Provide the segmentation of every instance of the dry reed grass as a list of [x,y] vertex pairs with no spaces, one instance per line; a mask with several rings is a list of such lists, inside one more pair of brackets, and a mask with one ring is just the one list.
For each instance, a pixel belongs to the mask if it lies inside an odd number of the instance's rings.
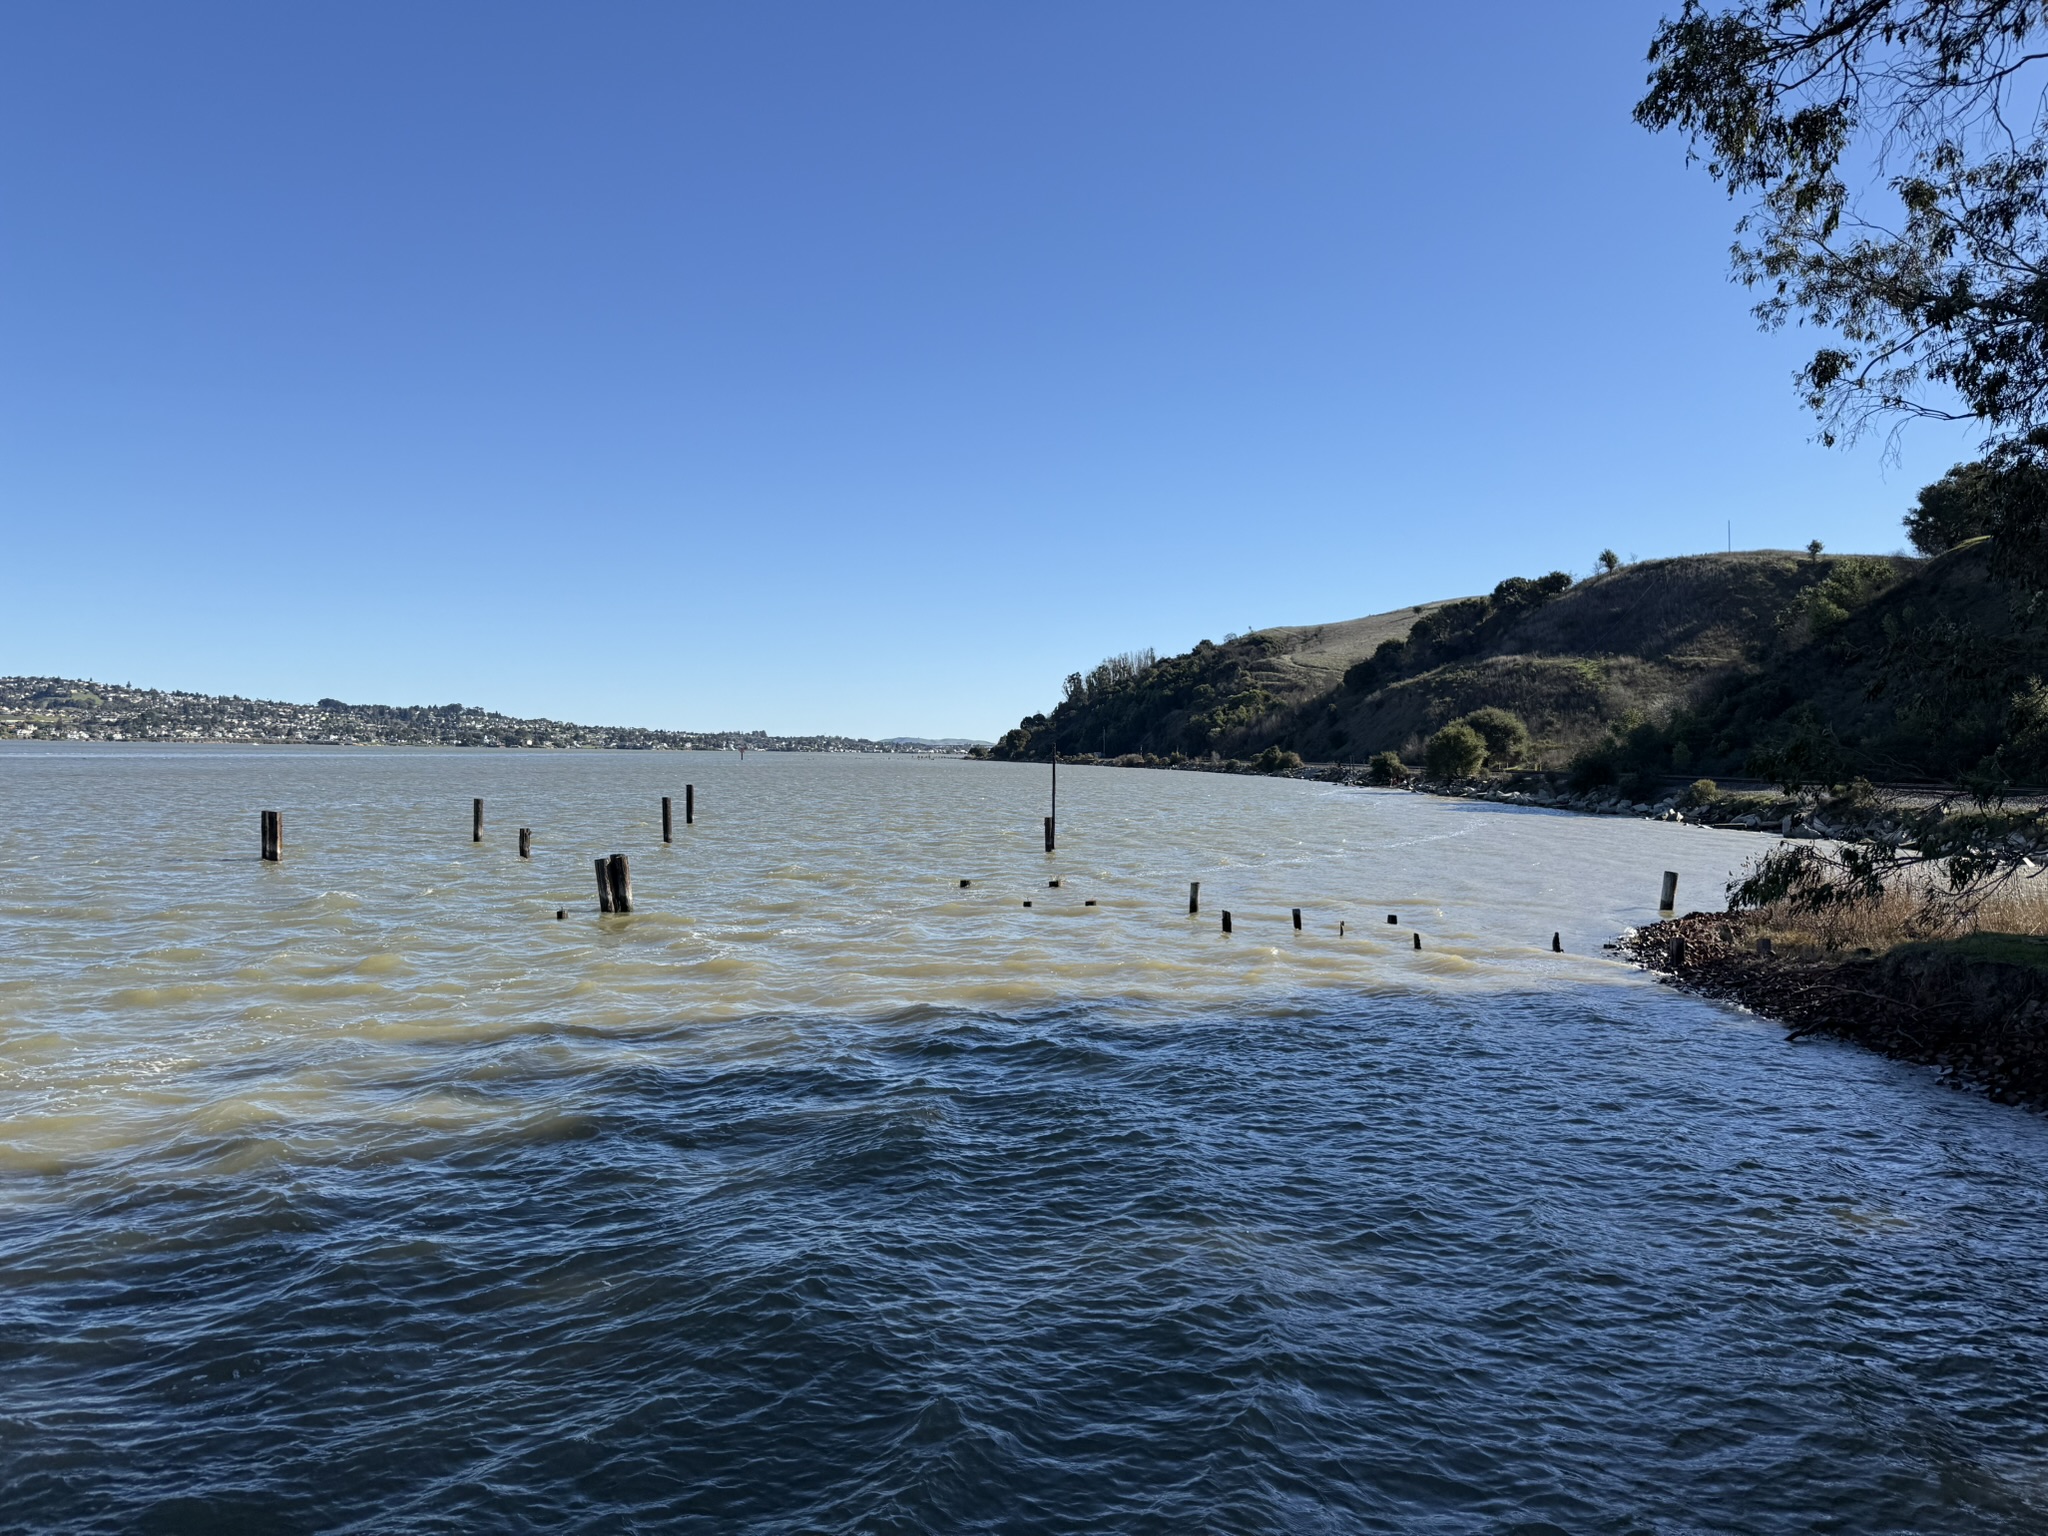
[[2008,880],[1968,907],[1947,900],[1927,881],[1892,886],[1879,901],[1808,913],[1777,906],[1759,911],[1752,921],[1755,934],[1771,938],[1777,948],[1832,954],[1849,951],[1880,953],[1905,943],[1982,934],[2048,936],[2048,870],[2040,876],[2023,876]]

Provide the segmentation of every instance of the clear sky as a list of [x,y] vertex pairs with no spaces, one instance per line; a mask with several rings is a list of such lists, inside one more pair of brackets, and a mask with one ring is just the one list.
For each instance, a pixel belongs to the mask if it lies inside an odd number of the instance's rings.
[[1644,558],[1736,546],[1898,549],[1903,508],[1970,445],[1954,428],[1913,427],[1891,463],[1881,445],[1822,449],[1789,384],[1806,337],[1759,335],[1725,269],[1734,210],[1683,151],[1629,121],[1660,4],[1393,6],[1351,0],[687,3],[77,3],[9,6],[0,35],[0,669],[291,699],[452,702],[608,724],[994,737],[1104,654],[1270,625],[1347,618],[1561,567],[1583,574],[1603,546]]

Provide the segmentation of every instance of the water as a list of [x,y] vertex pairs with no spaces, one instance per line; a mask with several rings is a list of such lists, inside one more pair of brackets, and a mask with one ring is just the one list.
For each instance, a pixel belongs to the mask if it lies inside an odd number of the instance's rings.
[[[1685,902],[1707,905],[1756,838],[1287,782],[1106,770],[1061,773],[1061,853],[1040,851],[1044,769],[918,760],[655,754],[195,751],[0,749],[0,1528],[42,1531],[1959,1531],[2048,1529],[2043,1120],[1938,1087],[1927,1074],[1674,994],[1600,954],[1677,868]],[[600,920],[590,858],[628,852],[639,912]],[[660,845],[657,797],[696,782],[701,822]],[[256,861],[257,810],[284,809],[287,862]],[[489,799],[486,843],[469,844],[471,795]]]

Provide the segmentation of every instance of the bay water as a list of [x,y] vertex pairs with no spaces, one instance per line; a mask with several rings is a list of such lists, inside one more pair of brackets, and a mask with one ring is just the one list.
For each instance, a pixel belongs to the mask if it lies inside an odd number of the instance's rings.
[[[156,748],[18,743],[0,752],[0,1529],[41,1531],[1418,1532],[1964,1531],[2048,1529],[2043,1121],[1938,1085],[1929,1074],[1673,992],[1601,948],[1624,925],[1651,920],[1662,870],[1680,872],[1680,907],[1712,906],[1760,837],[1308,783],[1188,773],[1062,768],[1057,854],[1042,851],[1045,767],[872,756]],[[599,916],[592,859],[630,857],[636,912]],[[258,811],[284,812],[284,862],[258,860]],[[675,799],[676,841],[660,841],[660,796]]]

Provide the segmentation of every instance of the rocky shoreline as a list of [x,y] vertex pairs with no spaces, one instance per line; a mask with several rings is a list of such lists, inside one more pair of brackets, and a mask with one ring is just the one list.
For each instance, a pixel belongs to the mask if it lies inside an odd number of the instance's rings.
[[1696,913],[1625,932],[1613,947],[1647,969],[1694,994],[1730,1001],[1789,1027],[1788,1043],[1816,1035],[1848,1040],[1888,1056],[1933,1067],[1949,1085],[1980,1091],[1998,1102],[2048,1109],[2048,968],[1972,950],[1971,942],[1907,945],[1880,955],[1860,953],[1846,957],[1786,950],[1761,935],[1761,920],[1748,913]]

